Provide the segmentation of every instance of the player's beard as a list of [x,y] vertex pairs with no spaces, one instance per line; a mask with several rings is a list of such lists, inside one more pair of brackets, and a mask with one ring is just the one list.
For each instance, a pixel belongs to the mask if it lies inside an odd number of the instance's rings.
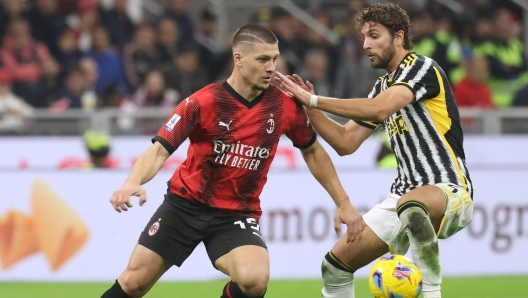
[[270,84],[263,85],[265,84],[256,84],[254,85],[253,86],[253,90],[256,90],[263,91],[267,89],[268,89],[269,85]]
[[377,62],[371,62],[371,66],[376,69],[386,69],[389,64],[394,57],[395,55],[396,50],[395,49],[394,43],[393,41],[389,43],[389,45],[382,51],[381,55],[375,55],[379,58]]
[[255,90],[262,91],[266,90],[269,86],[269,84],[263,84],[255,83],[257,84],[253,84],[252,88]]

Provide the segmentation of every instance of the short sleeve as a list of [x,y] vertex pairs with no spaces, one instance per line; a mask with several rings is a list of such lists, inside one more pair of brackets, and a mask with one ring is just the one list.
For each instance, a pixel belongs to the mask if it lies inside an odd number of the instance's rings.
[[443,71],[436,66],[432,59],[421,56],[417,56],[412,54],[405,59],[410,59],[404,64],[402,64],[404,67],[398,76],[392,86],[400,85],[405,86],[411,90],[415,97],[415,101],[433,98],[437,96],[440,92],[439,77],[441,76],[440,72]]
[[305,111],[302,105],[296,103],[295,116],[293,122],[290,126],[289,130],[286,132],[286,136],[290,139],[295,147],[300,149],[304,149],[308,148],[316,141],[317,135],[311,124]]
[[375,130],[377,130],[382,124],[382,122],[366,121],[355,120],[353,121],[360,125],[364,127],[369,128]]
[[171,154],[182,144],[200,122],[200,106],[196,98],[190,97],[180,102],[178,105],[167,119],[164,124],[159,130],[156,136],[152,140],[153,143],[157,141]]

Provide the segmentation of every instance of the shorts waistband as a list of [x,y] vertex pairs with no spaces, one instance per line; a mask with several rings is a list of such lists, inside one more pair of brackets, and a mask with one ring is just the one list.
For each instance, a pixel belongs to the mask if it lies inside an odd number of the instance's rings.
[[181,196],[172,192],[168,191],[166,195],[165,195],[167,199],[175,200],[177,202],[187,202],[197,206],[197,207],[208,208],[212,208],[212,207],[195,199],[189,199]]

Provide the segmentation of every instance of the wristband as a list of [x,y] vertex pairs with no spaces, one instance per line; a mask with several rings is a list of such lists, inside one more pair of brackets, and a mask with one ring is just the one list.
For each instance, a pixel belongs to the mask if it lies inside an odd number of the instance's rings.
[[318,96],[313,94],[310,97],[309,108],[316,108],[317,106]]

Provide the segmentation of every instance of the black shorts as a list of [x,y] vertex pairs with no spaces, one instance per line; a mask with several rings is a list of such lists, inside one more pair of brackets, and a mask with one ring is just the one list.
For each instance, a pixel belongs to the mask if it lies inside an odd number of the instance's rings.
[[203,241],[209,257],[214,267],[214,262],[220,257],[237,247],[247,245],[255,245],[267,248],[260,232],[258,223],[255,219],[231,214],[223,210],[210,207],[204,204],[193,202],[174,194],[168,193],[163,202],[154,214],[140,236],[138,243],[157,253],[162,257],[179,267],[190,255],[198,244]]

